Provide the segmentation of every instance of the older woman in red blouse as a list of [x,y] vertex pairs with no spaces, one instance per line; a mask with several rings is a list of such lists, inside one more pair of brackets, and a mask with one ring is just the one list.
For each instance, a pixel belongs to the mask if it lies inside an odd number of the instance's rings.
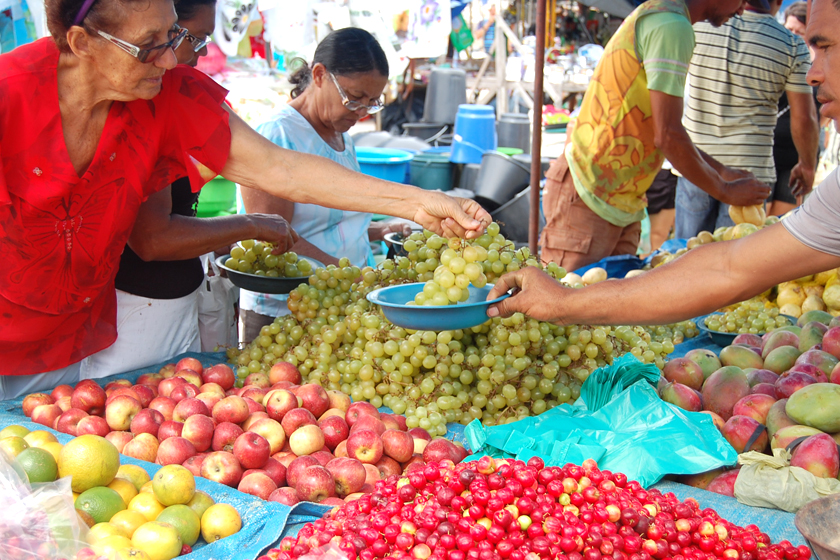
[[[114,275],[139,207],[148,196],[186,175],[195,190],[218,173],[236,182],[293,201],[405,217],[442,234],[476,236],[491,218],[476,203],[365,177],[324,159],[281,149],[252,131],[243,121],[223,108],[225,90],[197,71],[177,64],[173,50],[184,40],[187,31],[178,27],[172,0],[47,0],[47,22],[52,36],[0,56],[0,342],[0,399],[78,379],[79,361],[113,343],[116,337]],[[289,228],[272,241],[283,247],[294,244],[294,233]]]

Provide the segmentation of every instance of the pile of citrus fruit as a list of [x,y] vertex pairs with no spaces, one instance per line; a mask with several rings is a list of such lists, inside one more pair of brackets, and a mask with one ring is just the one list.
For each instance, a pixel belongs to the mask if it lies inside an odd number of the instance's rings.
[[238,532],[241,527],[241,519],[236,509],[227,504],[216,504],[209,495],[196,489],[195,477],[188,469],[180,465],[170,465],[160,468],[152,479],[142,467],[130,464],[120,465],[119,454],[115,446],[103,437],[92,435],[78,436],[63,446],[47,431],[30,432],[22,426],[11,426],[0,431],[0,448],[14,458],[31,482],[51,482],[60,477],[70,476],[76,512],[90,528],[87,539],[90,548],[83,549],[77,556],[78,560],[106,559],[169,560],[189,552],[201,536],[209,544]]

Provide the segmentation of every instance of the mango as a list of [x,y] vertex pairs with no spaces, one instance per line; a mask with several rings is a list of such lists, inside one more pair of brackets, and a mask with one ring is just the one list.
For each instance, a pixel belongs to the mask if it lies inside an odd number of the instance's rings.
[[788,325],[773,330],[765,334],[764,336],[767,336],[773,332],[780,331],[792,332],[798,336],[801,332],[801,327],[794,325]]
[[722,433],[729,443],[739,454],[749,451],[763,451],[766,447],[768,443],[768,439],[766,428],[752,417],[736,415],[732,415],[725,423]]
[[786,413],[792,420],[817,429],[824,432],[833,433],[840,431],[840,385],[832,383],[815,383],[803,388],[791,395],[786,405]]
[[840,433],[834,433],[836,434],[831,434],[832,437],[837,444],[840,445]]
[[751,389],[750,394],[764,394],[772,397],[775,399],[777,398],[774,384],[766,383],[760,383],[755,385]]
[[780,399],[773,404],[769,410],[766,419],[765,425],[771,438],[780,430],[785,427],[797,425],[797,423],[790,419],[785,412],[785,406],[787,402],[787,399]]
[[795,363],[797,364],[810,364],[815,366],[827,375],[830,375],[831,373],[840,361],[835,357],[827,352],[814,348],[806,351],[798,357]]
[[778,374],[766,369],[755,369],[747,373],[747,379],[750,386],[754,386],[760,383],[768,383],[773,384],[778,378]]
[[677,482],[700,489],[706,489],[711,482],[720,475],[724,473],[725,471],[723,467],[702,473],[691,475],[685,475],[677,477]]
[[803,327],[807,324],[815,321],[828,326],[832,319],[832,317],[828,312],[815,310],[803,314],[797,321],[797,326]]
[[773,436],[771,439],[771,449],[782,448],[787,448],[792,442],[801,437],[806,437],[822,433],[821,431],[811,427],[803,425],[794,425],[779,429]]
[[687,352],[684,357],[693,361],[699,365],[703,371],[704,379],[708,379],[710,375],[722,367],[722,365],[716,353],[708,349],[703,348],[699,348]]
[[725,422],[719,415],[713,412],[706,410],[702,410],[700,413],[709,415],[712,419],[714,426],[720,431],[724,427]]
[[840,384],[840,364],[838,364],[832,371],[829,378],[829,382],[836,384]]
[[731,497],[734,497],[734,485],[740,470],[740,467],[736,469],[727,471],[717,477],[707,486],[706,490],[712,492]]
[[680,383],[667,383],[660,392],[662,400],[690,412],[698,412],[703,409],[701,396],[694,390],[687,386]]
[[787,331],[775,330],[766,335],[765,334],[764,343],[762,347],[762,358],[766,359],[767,355],[774,350],[783,346],[789,346],[798,348],[799,344],[799,337],[793,333]]
[[788,398],[796,392],[809,385],[817,383],[816,379],[807,374],[799,372],[788,372],[780,377],[775,386],[777,398]]
[[837,315],[832,315],[832,318],[828,325],[830,327],[828,328],[840,326],[840,317],[836,316]]
[[831,327],[824,333],[822,343],[822,350],[840,359],[840,327]]
[[786,374],[789,374],[797,372],[806,374],[814,378],[816,382],[827,383],[829,381],[825,373],[812,364],[802,363],[800,364],[796,364],[790,368]]
[[741,346],[733,346],[724,347],[720,353],[720,361],[723,366],[736,366],[741,369],[748,368],[762,368],[764,364],[761,357],[752,349]]
[[768,353],[764,361],[765,368],[776,373],[781,374],[788,370],[794,365],[796,360],[801,354],[798,348],[793,346],[781,346]]
[[696,390],[700,389],[705,379],[702,368],[695,362],[687,358],[676,358],[667,362],[663,369],[663,376],[669,381],[673,383],[679,383]]
[[762,425],[766,424],[767,415],[771,407],[777,400],[775,397],[764,394],[751,394],[737,401],[733,408],[733,417],[740,416],[746,416],[752,418]]
[[702,396],[706,409],[716,413],[726,422],[732,415],[732,410],[736,402],[749,394],[750,388],[746,376],[741,369],[735,366],[724,366],[712,374],[705,382],[702,389]]
[[803,441],[794,449],[791,459],[791,466],[802,468],[821,478],[837,478],[840,471],[840,455],[836,441],[828,434],[818,434],[809,437]]
[[800,332],[798,349],[802,352],[804,352],[822,343],[823,337],[828,328],[827,325],[817,321],[812,321],[803,325]]
[[744,346],[751,347],[756,347],[761,348],[763,345],[763,340],[759,335],[750,333],[741,333],[736,336],[732,343],[734,345]]

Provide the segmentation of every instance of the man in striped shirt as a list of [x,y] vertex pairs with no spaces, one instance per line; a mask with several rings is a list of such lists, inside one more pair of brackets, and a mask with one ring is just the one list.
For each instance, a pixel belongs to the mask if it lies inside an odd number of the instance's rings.
[[[771,185],[777,180],[773,156],[773,141],[779,98],[786,92],[790,108],[791,131],[799,158],[791,173],[790,184],[794,195],[801,195],[811,191],[818,152],[818,124],[812,90],[805,78],[810,66],[810,57],[804,41],[789,31],[774,18],[783,0],[771,0],[769,10],[758,7],[758,2],[751,0],[742,16],[733,18],[726,24],[717,28],[702,22],[694,25],[696,44],[689,71],[688,88],[683,122],[693,142],[701,149],[725,165],[748,169],[760,180]],[[704,230],[711,231],[718,227],[734,225],[728,215],[728,205],[714,198],[685,178],[680,178],[677,186],[675,234],[680,238],[691,237]]]

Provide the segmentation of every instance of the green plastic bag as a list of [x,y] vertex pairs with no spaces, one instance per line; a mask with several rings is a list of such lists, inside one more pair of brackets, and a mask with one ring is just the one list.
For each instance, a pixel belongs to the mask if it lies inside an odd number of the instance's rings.
[[462,14],[459,14],[458,16],[452,19],[452,26],[451,39],[454,50],[459,52],[464,50],[472,44],[474,40],[472,33]]
[[539,456],[549,465],[561,466],[567,463],[579,464],[588,457],[597,460],[599,468],[622,473],[648,487],[668,474],[694,474],[737,463],[737,453],[722,436],[709,415],[687,412],[661,400],[651,384],[656,367],[650,368],[628,353],[608,367],[594,371],[581,388],[581,400],[573,405],[561,405],[538,416],[505,425],[486,427],[475,420],[464,429],[470,448],[477,451],[468,460],[476,460],[482,456],[511,457],[527,461],[531,456]]

